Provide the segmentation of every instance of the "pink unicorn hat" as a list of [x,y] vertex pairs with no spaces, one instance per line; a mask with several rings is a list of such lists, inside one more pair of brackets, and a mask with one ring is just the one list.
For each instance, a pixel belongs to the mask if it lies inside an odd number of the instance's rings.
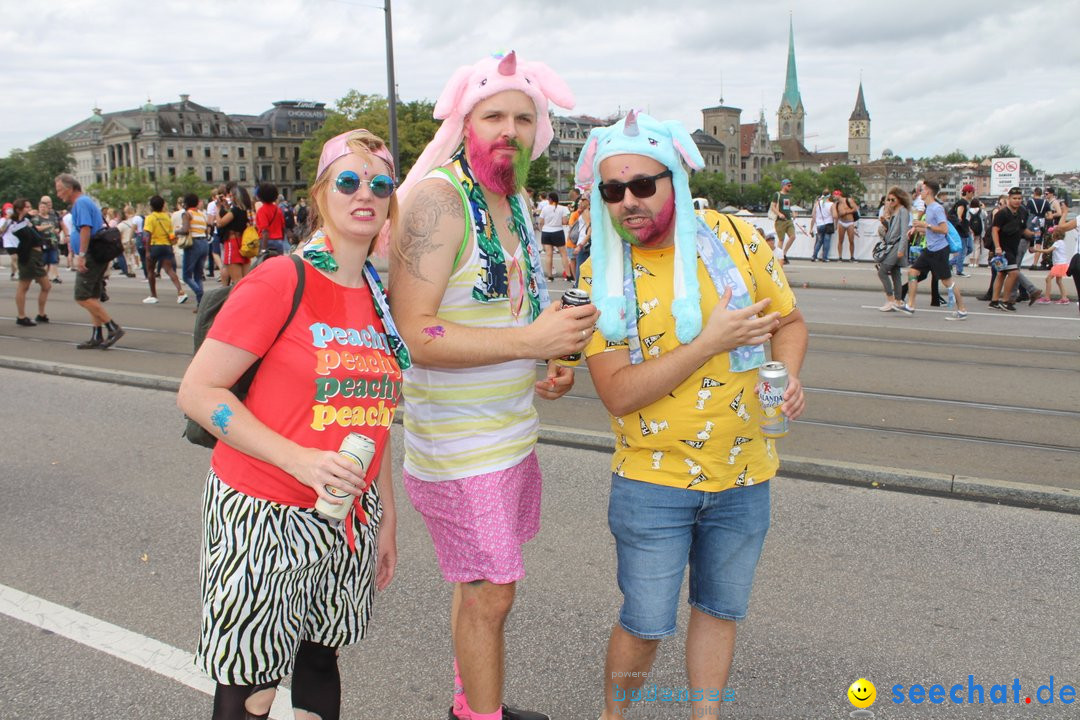
[[519,62],[515,52],[504,55],[491,55],[473,65],[459,67],[450,79],[435,105],[433,117],[443,121],[438,131],[417,160],[399,189],[399,193],[403,194],[450,158],[463,140],[464,119],[479,102],[503,91],[516,90],[523,92],[534,101],[537,112],[537,130],[531,158],[536,159],[546,150],[554,135],[548,111],[549,100],[564,109],[572,109],[575,102],[572,92],[560,77],[546,64],[539,62]]

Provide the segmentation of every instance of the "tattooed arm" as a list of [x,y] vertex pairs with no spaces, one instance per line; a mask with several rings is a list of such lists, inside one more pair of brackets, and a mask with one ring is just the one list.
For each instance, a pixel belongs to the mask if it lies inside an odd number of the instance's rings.
[[358,496],[364,483],[364,476],[357,471],[357,465],[334,452],[304,447],[270,429],[251,413],[230,389],[258,357],[254,354],[220,341],[208,337],[200,347],[184,375],[177,398],[177,404],[186,415],[211,432],[219,440],[250,456],[277,466],[317,492],[319,496],[337,503],[336,499],[325,492],[324,485],[329,484]]
[[[482,328],[463,326],[439,317],[439,311],[466,228],[465,209],[458,192],[448,183],[436,177],[419,182],[406,201],[398,227],[391,260],[390,299],[393,317],[416,362],[431,367],[458,368],[481,366],[516,359],[547,359],[580,351],[590,336],[597,315],[593,305],[556,312],[559,304],[554,302],[531,326],[512,328]],[[462,254],[464,260],[474,248],[471,237]]]

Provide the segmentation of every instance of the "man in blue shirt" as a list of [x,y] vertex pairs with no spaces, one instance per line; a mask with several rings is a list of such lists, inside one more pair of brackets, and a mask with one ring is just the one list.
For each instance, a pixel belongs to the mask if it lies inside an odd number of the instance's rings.
[[941,187],[935,180],[923,180],[921,196],[926,205],[926,209],[923,219],[912,222],[912,231],[925,233],[927,247],[918,256],[908,269],[909,283],[905,304],[899,307],[900,311],[907,315],[913,315],[915,311],[917,284],[931,274],[948,290],[948,307],[956,310],[946,316],[946,320],[967,320],[967,312],[961,295],[952,278],[949,263],[949,255],[948,230],[945,210],[935,198]]
[[[71,247],[75,257],[76,278],[74,292],[76,302],[89,312],[92,320],[92,334],[89,340],[77,345],[77,349],[110,348],[126,333],[110,316],[101,300],[105,285],[105,275],[109,262],[100,263],[88,254],[92,237],[105,225],[100,209],[94,201],[83,194],[81,185],[77,179],[69,174],[60,174],[54,181],[57,196],[71,207],[72,229]],[[104,338],[103,327],[108,330],[108,336]]]

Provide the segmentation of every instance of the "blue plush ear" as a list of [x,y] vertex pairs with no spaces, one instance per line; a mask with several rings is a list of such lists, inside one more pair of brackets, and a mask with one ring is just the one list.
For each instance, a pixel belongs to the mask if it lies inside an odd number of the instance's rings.
[[599,137],[603,128],[594,128],[590,133],[577,161],[575,168],[575,181],[578,186],[587,186],[592,184],[595,180],[593,167],[595,156],[599,142]]

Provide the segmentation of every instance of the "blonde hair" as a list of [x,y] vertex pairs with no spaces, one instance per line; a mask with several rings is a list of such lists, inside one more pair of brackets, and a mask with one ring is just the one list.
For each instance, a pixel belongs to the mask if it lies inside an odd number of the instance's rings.
[[[309,217],[308,222],[309,234],[313,234],[323,225],[325,214],[322,197],[331,184],[331,174],[328,166],[309,188],[308,196],[309,206]],[[367,130],[355,130],[347,140],[347,146],[352,152],[363,156],[373,162],[377,160],[384,165],[387,164],[373,153],[387,148],[385,142],[379,137]],[[396,223],[398,212],[397,192],[390,197],[387,219],[388,226],[392,229]],[[372,252],[380,254],[385,252],[390,233],[380,232],[373,241]],[[394,172],[388,168],[391,174]]]

